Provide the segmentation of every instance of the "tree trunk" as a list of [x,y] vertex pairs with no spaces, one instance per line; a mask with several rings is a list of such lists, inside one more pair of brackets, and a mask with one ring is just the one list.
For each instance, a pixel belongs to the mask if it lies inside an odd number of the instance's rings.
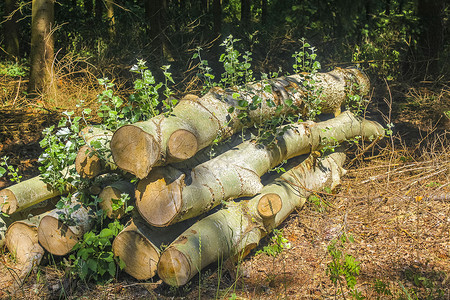
[[[75,161],[75,167],[78,174],[83,178],[93,178],[99,174],[113,170],[117,168],[109,151],[102,153],[103,159],[98,156],[98,151],[102,151],[102,149],[110,149],[109,145],[113,133],[109,131],[94,127],[88,126],[81,131],[81,134],[86,143],[86,144],[79,149]],[[93,147],[91,143],[100,143],[100,147]]]
[[96,18],[98,23],[100,24],[102,21],[104,5],[104,1],[102,0],[95,0],[95,18]]
[[5,240],[6,245],[10,253],[14,256],[16,260],[19,264],[23,264],[27,262],[32,254],[32,250],[38,242],[38,237],[37,230],[40,220],[48,213],[44,213],[44,214],[32,217],[31,218],[15,222],[10,225],[6,233]]
[[244,196],[252,196],[258,193],[262,188],[260,177],[268,171],[278,165],[284,160],[320,149],[326,146],[332,146],[359,136],[365,139],[379,138],[384,135],[383,127],[375,122],[356,118],[350,112],[346,112],[337,117],[320,123],[307,122],[288,125],[288,129],[278,138],[277,142],[269,147],[257,144],[251,141],[247,141],[227,152],[194,168],[189,176],[172,167],[168,166],[154,170],[147,178],[138,183],[136,191],[136,205],[143,218],[153,226],[165,226],[203,214],[224,201]]
[[435,74],[439,73],[439,59],[443,44],[443,33],[442,18],[443,4],[442,0],[419,0],[417,8],[422,27],[419,43],[422,57],[427,60],[426,70],[426,74],[430,73]]
[[0,248],[4,246],[5,240],[5,235],[7,228],[15,222],[33,218],[38,215],[43,214],[55,208],[56,203],[59,201],[59,197],[55,197],[50,199],[43,201],[19,211],[14,212],[6,217],[0,217]]
[[244,28],[248,28],[250,27],[251,19],[251,5],[250,0],[241,0],[241,24]]
[[[57,209],[50,211],[47,215],[42,218],[38,228],[38,235],[39,243],[50,253],[61,256],[69,253],[77,242],[82,239],[84,234],[91,229],[94,221],[94,214],[92,210],[75,201],[73,201],[68,209]],[[64,215],[67,221],[63,222],[59,217]]]
[[[19,211],[48,199],[61,195],[60,191],[52,189],[49,185],[42,180],[41,175],[27,180],[26,180],[11,186],[0,191],[0,199],[3,203],[2,208],[3,213],[11,214]],[[67,187],[67,193],[71,188]]]
[[[327,186],[334,187],[339,184],[343,171],[342,166],[346,156],[341,153],[334,153],[324,158],[315,159],[312,155],[298,166],[289,170],[277,180],[263,188],[260,194],[249,200],[229,205],[225,208],[199,221],[182,233],[162,254],[159,261],[157,271],[160,278],[166,283],[173,286],[180,286],[185,284],[202,269],[208,265],[218,260],[234,256],[241,258],[246,255],[257,246],[261,238],[274,228],[278,226],[293,210],[302,207],[311,190],[320,190]],[[262,218],[258,209],[259,205],[267,196],[281,199],[282,204],[281,209],[270,217]]]
[[31,37],[30,68],[30,75],[28,88],[28,92],[32,94],[43,92],[47,92],[52,86],[53,73],[54,41],[52,27],[54,23],[54,0],[32,0],[32,14]]
[[[275,79],[270,81],[272,92],[263,90],[270,84],[263,81],[254,83],[234,90],[225,90],[218,88],[213,88],[204,97],[197,99],[186,98],[179,103],[168,118],[160,115],[146,121],[124,126],[118,129],[114,134],[111,141],[111,149],[114,160],[118,167],[135,175],[141,179],[148,175],[152,167],[187,159],[191,157],[199,150],[213,143],[217,138],[224,139],[240,131],[245,126],[239,120],[238,116],[239,110],[235,109],[232,113],[228,113],[230,108],[238,106],[238,100],[232,95],[239,91],[239,99],[245,99],[250,104],[255,95],[261,98],[262,108],[249,112],[250,124],[266,120],[278,113],[275,107],[269,107],[267,100],[280,105],[289,99],[300,110],[296,111],[306,113],[307,107],[305,101],[309,92],[303,88],[304,75],[294,75],[289,77]],[[351,91],[355,83],[359,85],[361,94],[366,94],[369,89],[369,80],[362,72],[356,69],[337,69],[328,73],[320,73],[316,75],[317,89],[321,91],[322,107],[322,113],[339,109]],[[291,113],[292,109],[286,108],[280,114]]]
[[221,35],[222,25],[222,0],[213,0],[212,6],[213,20],[213,29],[215,36],[219,36]]
[[92,18],[94,15],[94,5],[93,1],[95,0],[84,0],[85,16],[86,14],[87,19],[92,19]]
[[108,29],[110,39],[113,40],[115,36],[116,31],[115,26],[114,4],[114,0],[106,0],[106,11],[108,23],[109,24]]
[[120,257],[125,263],[124,271],[128,274],[139,280],[146,280],[152,278],[156,273],[157,264],[160,256],[160,250],[161,246],[169,244],[177,238],[183,231],[194,223],[194,220],[176,224],[172,226],[164,228],[157,228],[149,226],[141,217],[135,215],[129,225],[117,235],[113,242],[112,247],[115,256]]
[[5,10],[6,20],[4,24],[4,28],[5,48],[8,55],[13,58],[17,60],[20,56],[19,47],[19,40],[20,40],[19,36],[18,17],[17,4],[17,0],[5,0]]
[[[134,199],[134,192],[135,190],[134,185],[127,181],[119,181],[110,184],[104,188],[99,195],[100,202],[99,205],[100,207],[111,220],[115,218],[119,219],[124,216],[126,207],[122,207],[118,209],[114,210],[113,207],[113,201],[121,198],[121,194],[125,193],[126,194],[130,195],[131,201],[135,200]],[[127,205],[131,205],[129,202]]]
[[263,25],[267,24],[267,12],[268,14],[267,5],[267,0],[261,0],[261,21]]

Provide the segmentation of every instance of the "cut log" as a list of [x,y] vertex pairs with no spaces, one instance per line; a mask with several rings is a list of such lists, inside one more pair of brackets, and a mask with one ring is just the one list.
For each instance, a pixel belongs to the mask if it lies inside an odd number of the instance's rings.
[[[340,177],[344,172],[342,166],[346,156],[341,153],[334,153],[324,158],[309,157],[298,166],[289,170],[271,183],[264,187],[260,194],[249,200],[229,205],[225,208],[197,222],[183,233],[162,253],[158,265],[157,272],[160,278],[166,283],[173,286],[180,286],[185,284],[202,269],[208,265],[220,259],[236,256],[241,258],[249,253],[270,230],[280,225],[283,220],[295,209],[302,207],[311,190],[320,190],[327,186],[334,187],[340,183]],[[282,201],[282,208],[268,219],[266,213],[262,218],[258,209],[259,202],[268,197],[274,199],[276,194]]]
[[163,228],[158,228],[150,226],[140,217],[134,216],[129,225],[117,235],[113,242],[112,247],[115,256],[120,257],[125,264],[124,271],[138,280],[146,280],[151,278],[156,274],[157,264],[159,259],[162,246],[167,246],[172,242],[187,228],[195,222],[192,220],[176,224],[172,226]]
[[44,214],[32,217],[31,218],[15,222],[10,225],[6,233],[5,242],[7,247],[9,251],[13,256],[19,264],[24,264],[30,259],[30,255],[33,255],[33,250],[38,242],[38,235],[37,230],[40,220],[48,213],[44,213]]
[[[23,181],[4,189],[0,190],[0,206],[3,213],[11,214],[21,211],[29,207],[51,198],[61,195],[63,193],[69,192],[72,188],[71,186],[67,186],[65,191],[54,190],[50,185],[44,182],[41,176],[37,176],[30,179]],[[73,165],[64,170],[73,169]]]
[[102,149],[109,149],[109,144],[112,136],[112,132],[102,129],[96,127],[88,126],[81,131],[81,134],[87,144],[80,148],[77,154],[75,162],[75,167],[78,174],[83,178],[92,178],[102,173],[114,170],[116,167],[112,158],[111,153],[105,153],[103,159],[97,155],[97,150],[92,146],[91,142],[99,142]]
[[275,144],[268,147],[249,141],[243,143],[229,151],[195,167],[188,175],[170,166],[155,168],[147,178],[139,181],[136,191],[136,205],[143,218],[153,226],[166,226],[201,214],[220,204],[222,201],[244,196],[252,196],[258,193],[262,187],[260,177],[269,170],[280,164],[284,160],[301,155],[328,145],[334,145],[361,135],[364,139],[378,138],[384,135],[384,128],[379,124],[372,121],[356,118],[351,112],[345,112],[335,118],[320,123],[308,122],[291,124]]
[[[232,107],[239,107],[238,100],[245,100],[250,104],[256,96],[261,99],[262,108],[249,112],[250,123],[245,124],[257,123],[261,120],[266,120],[279,113],[283,114],[294,112],[288,105],[280,113],[268,102],[280,105],[290,99],[298,109],[297,113],[305,113],[306,109],[305,101],[308,97],[310,92],[304,88],[305,75],[293,75],[285,77],[253,83],[242,87],[228,90],[214,88],[201,98],[196,99],[190,98],[182,99],[174,109],[172,114],[168,117],[161,115],[154,117],[149,120],[121,127],[114,134],[111,141],[111,149],[113,158],[118,167],[137,176],[141,179],[146,177],[154,166],[159,166],[186,159],[191,157],[201,149],[213,143],[217,138],[224,139],[240,131],[244,126],[238,119],[239,109],[229,112]],[[367,77],[359,69],[337,69],[327,73],[318,73],[315,77],[317,91],[321,92],[320,97],[323,101],[323,112],[332,111],[341,106],[346,99],[348,93],[357,92],[361,95],[368,93],[370,83]],[[271,91],[265,89],[266,84],[271,86]],[[359,85],[358,92],[354,88],[355,83]]]
[[0,201],[3,203],[2,210],[4,213],[11,214],[43,201],[57,196],[61,194],[58,190],[54,190],[48,184],[44,182],[40,175],[39,176],[26,180],[11,186],[0,191]]
[[[75,201],[73,201],[67,209],[56,209],[51,211],[41,219],[38,229],[38,235],[39,243],[50,253],[61,256],[68,254],[79,240],[83,238],[84,233],[90,230],[94,222],[94,215],[93,210]],[[59,217],[64,214],[67,221],[63,222]]]
[[5,243],[5,238],[6,230],[15,222],[33,218],[38,215],[43,214],[55,208],[56,203],[59,201],[59,197],[55,197],[38,203],[23,210],[19,211],[7,216],[0,216],[0,249]]
[[[135,189],[134,185],[127,181],[118,181],[111,184],[102,189],[101,193],[99,194],[99,198],[101,201],[99,204],[100,208],[104,211],[107,216],[112,219],[115,218],[119,219],[124,216],[126,207],[122,207],[118,209],[114,210],[113,207],[113,201],[121,198],[121,194],[125,193],[126,194],[130,195],[130,199],[134,204],[134,199]],[[131,205],[131,203],[127,203],[126,205]]]
[[0,215],[0,249],[1,247],[2,249],[5,244],[5,236],[7,228],[6,222],[4,220],[5,217],[4,217]]

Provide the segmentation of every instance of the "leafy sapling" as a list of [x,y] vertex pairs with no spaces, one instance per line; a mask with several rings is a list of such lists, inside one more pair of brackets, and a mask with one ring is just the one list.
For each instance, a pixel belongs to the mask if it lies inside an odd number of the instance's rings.
[[4,176],[6,173],[9,177],[11,182],[15,182],[18,183],[21,181],[22,175],[19,175],[19,169],[17,166],[16,168],[8,163],[9,157],[3,155],[2,160],[4,160],[0,162],[0,177]]

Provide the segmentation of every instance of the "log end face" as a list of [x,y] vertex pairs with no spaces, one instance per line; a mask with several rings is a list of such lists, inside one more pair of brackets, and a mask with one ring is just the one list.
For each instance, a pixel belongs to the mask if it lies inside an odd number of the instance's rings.
[[189,131],[183,129],[179,129],[172,133],[168,141],[168,155],[175,160],[185,160],[190,158],[196,154],[198,150],[198,143],[197,138],[194,134]]
[[120,208],[114,211],[112,207],[113,199],[120,199],[121,197],[122,192],[118,189],[111,186],[108,186],[103,189],[99,195],[99,198],[101,202],[99,204],[100,208],[105,212],[108,217],[108,218],[113,219],[115,218],[119,219],[123,216],[125,212],[123,208]]
[[140,181],[139,182],[136,189],[136,205],[141,216],[149,223],[154,226],[161,227],[170,225],[172,220],[179,214],[182,202],[182,188],[184,184],[185,175],[179,171],[168,176],[160,169],[155,169],[148,177]]
[[262,196],[259,201],[257,207],[258,213],[263,219],[267,219],[272,217],[274,216],[281,210],[282,206],[282,201],[279,195],[273,193],[269,193]]
[[160,159],[160,152],[161,150],[159,145],[152,135],[147,133],[137,126],[130,125],[126,125],[117,130],[112,137],[110,145],[113,159],[118,167],[135,175],[141,179],[147,176],[151,169]]
[[38,243],[37,227],[33,226],[29,226],[19,221],[14,223],[10,225],[6,233],[5,238],[5,242],[9,252],[13,254],[20,265],[26,262],[31,254],[34,245]]
[[164,251],[160,258],[157,268],[157,272],[160,278],[167,284],[174,286],[181,286],[187,283],[192,277],[190,267],[189,261],[184,254],[173,247],[170,247]]
[[55,255],[61,256],[66,254],[70,252],[74,245],[78,242],[78,238],[67,225],[63,224],[63,222],[52,216],[45,216],[41,221],[38,228],[38,239],[40,244],[49,252]]
[[113,242],[112,247],[114,255],[120,257],[125,264],[124,271],[138,280],[146,280],[151,278],[156,275],[157,265],[159,258],[159,250],[143,236],[135,231],[130,230],[128,231],[123,231],[117,235]]
[[14,194],[10,189],[6,188],[0,191],[0,205],[2,213],[11,214],[17,210],[18,206],[17,199]]
[[83,178],[92,178],[100,174],[103,170],[102,164],[100,158],[92,152],[88,146],[84,144],[80,149],[77,154],[75,162],[75,167],[78,174]]

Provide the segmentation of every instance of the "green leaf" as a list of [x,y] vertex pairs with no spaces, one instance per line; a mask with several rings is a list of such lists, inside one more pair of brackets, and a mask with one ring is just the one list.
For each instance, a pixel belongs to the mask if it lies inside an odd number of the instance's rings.
[[112,230],[108,228],[104,228],[100,233],[99,236],[102,238],[109,237],[113,236],[113,232]]
[[7,170],[5,168],[1,167],[0,168],[0,177],[1,177],[5,174]]

